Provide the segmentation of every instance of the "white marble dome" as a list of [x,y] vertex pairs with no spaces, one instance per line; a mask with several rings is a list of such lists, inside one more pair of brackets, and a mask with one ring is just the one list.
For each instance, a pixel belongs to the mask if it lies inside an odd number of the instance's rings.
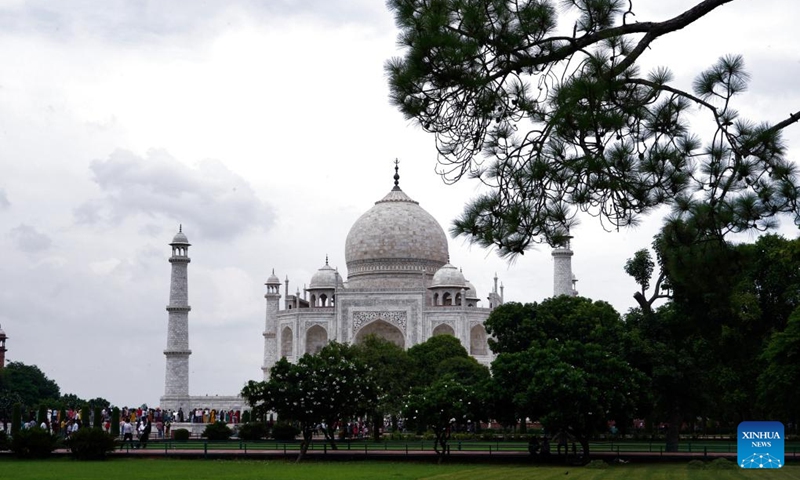
[[443,287],[456,288],[466,288],[466,281],[464,275],[454,266],[448,263],[436,271],[431,284],[431,288]]
[[477,291],[475,287],[469,280],[465,280],[466,294],[466,298],[469,300],[480,301],[480,299],[477,294]]
[[173,238],[171,245],[190,245],[187,237],[182,231],[182,227],[181,227],[178,232]]
[[339,283],[336,270],[329,266],[326,260],[326,264],[315,273],[310,280],[309,289],[336,289]]
[[271,275],[268,278],[266,284],[269,285],[280,285],[280,279],[275,275],[274,268]]
[[413,288],[422,286],[423,272],[430,278],[441,266],[447,263],[449,256],[447,238],[440,224],[415,201],[407,195],[396,185],[389,193],[356,221],[351,228],[346,239],[345,255],[348,272],[348,288],[365,288],[379,286],[386,288]]

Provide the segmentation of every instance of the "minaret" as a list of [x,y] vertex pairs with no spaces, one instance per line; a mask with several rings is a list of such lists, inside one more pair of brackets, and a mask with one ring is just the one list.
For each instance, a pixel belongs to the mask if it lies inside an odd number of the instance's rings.
[[5,352],[7,351],[5,343],[8,338],[0,325],[0,370],[4,369],[5,361]]
[[278,358],[277,327],[277,319],[279,308],[279,301],[281,297],[279,293],[281,282],[275,274],[273,269],[272,275],[268,279],[266,283],[267,293],[265,294],[266,304],[266,312],[265,329],[263,333],[264,339],[264,360],[262,368],[264,381],[269,380],[269,374],[270,370]]
[[489,300],[489,308],[493,309],[503,304],[503,298],[502,291],[503,293],[503,287],[501,283],[500,291],[501,293],[498,293],[498,278],[496,272],[493,281],[494,279],[493,289],[490,293],[487,299]]
[[571,265],[571,259],[574,253],[570,248],[570,241],[572,237],[567,236],[565,243],[558,247],[553,249],[551,254],[554,262],[554,291],[553,296],[556,297],[561,295],[576,296],[573,283],[573,277]]
[[181,225],[171,244],[172,254],[169,261],[172,266],[169,304],[166,309],[168,313],[167,347],[164,351],[166,362],[165,393],[161,400],[161,408],[169,408],[188,407],[189,387],[189,357],[191,353],[189,342],[188,314],[191,308],[188,304],[188,277],[187,272],[190,261],[188,254],[189,243]]

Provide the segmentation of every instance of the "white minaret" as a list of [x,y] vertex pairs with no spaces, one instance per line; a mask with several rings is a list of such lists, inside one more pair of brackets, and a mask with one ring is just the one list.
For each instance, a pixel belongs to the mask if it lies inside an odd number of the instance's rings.
[[172,254],[169,261],[172,266],[169,304],[166,309],[168,313],[167,347],[164,351],[166,359],[165,393],[161,400],[161,407],[177,410],[179,406],[187,409],[189,397],[189,357],[191,353],[189,341],[188,315],[191,308],[188,304],[188,265],[190,261],[188,254],[189,243],[181,225],[171,244]]
[[268,292],[265,294],[266,304],[266,312],[265,329],[263,333],[264,339],[264,356],[262,369],[264,381],[269,380],[269,371],[278,359],[277,328],[277,318],[279,307],[281,281],[275,275],[274,270],[265,284]]
[[553,296],[556,297],[562,295],[575,296],[577,293],[574,288],[574,277],[572,273],[571,262],[573,252],[570,248],[570,241],[571,237],[567,236],[566,242],[560,247],[553,249],[552,254],[554,265],[554,291]]

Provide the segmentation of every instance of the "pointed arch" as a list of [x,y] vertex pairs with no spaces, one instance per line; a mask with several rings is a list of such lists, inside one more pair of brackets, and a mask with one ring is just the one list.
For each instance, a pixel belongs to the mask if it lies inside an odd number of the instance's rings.
[[315,354],[319,352],[328,342],[328,335],[326,330],[321,326],[317,325],[313,325],[306,331],[306,353]]
[[454,329],[450,325],[446,324],[440,324],[433,329],[432,336],[441,335],[448,335],[455,336]]
[[356,334],[355,339],[355,343],[362,343],[365,337],[372,334],[389,341],[393,343],[401,348],[405,348],[405,335],[397,326],[380,319],[369,323],[361,328]]
[[482,324],[477,324],[470,330],[470,355],[488,355],[488,351],[487,336],[485,328]]
[[290,327],[286,326],[282,331],[281,336],[281,357],[291,357],[293,352],[293,333]]
[[445,306],[452,306],[453,304],[453,300],[452,296],[450,292],[444,292],[442,298],[442,305]]

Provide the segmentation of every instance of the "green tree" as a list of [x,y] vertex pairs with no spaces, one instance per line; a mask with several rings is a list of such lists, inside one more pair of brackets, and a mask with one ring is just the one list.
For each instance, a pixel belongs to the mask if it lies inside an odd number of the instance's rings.
[[76,410],[80,410],[84,406],[88,404],[86,400],[74,394],[70,393],[68,394],[62,394],[58,399],[58,403],[64,408]]
[[[481,180],[489,189],[468,204],[452,230],[481,245],[496,247],[501,255],[517,255],[536,243],[563,244],[578,213],[587,212],[613,228],[635,225],[640,216],[664,205],[672,207],[674,217],[695,223],[702,236],[723,236],[729,232],[772,229],[777,214],[800,214],[795,166],[787,160],[780,132],[800,119],[798,112],[772,125],[742,119],[734,108],[734,97],[746,90],[748,77],[740,56],[726,56],[699,74],[692,85],[676,84],[668,68],[659,67],[646,74],[639,69],[653,42],[695,23],[732,0],[704,0],[662,22],[636,17],[633,2],[618,0],[533,1],[485,0],[390,0],[404,54],[386,63],[392,101],[404,115],[435,136],[442,176],[451,183],[465,176]],[[687,113],[699,108],[698,118],[715,131],[707,139],[698,138]]]
[[[93,408],[93,421],[91,426],[94,428],[102,428],[103,422],[102,414],[101,411],[102,411],[101,407],[97,406]],[[87,427],[89,426],[87,422]]]
[[407,396],[403,411],[405,417],[411,426],[416,426],[420,429],[430,428],[434,433],[435,439],[434,448],[439,458],[440,464],[445,455],[449,453],[448,443],[454,429],[465,426],[470,423],[485,420],[485,413],[482,402],[482,396],[477,387],[463,383],[449,374],[417,390]]
[[375,440],[379,440],[380,430],[383,425],[383,419],[385,415],[391,415],[393,428],[397,426],[397,417],[402,408],[404,395],[409,391],[413,370],[410,358],[404,349],[385,339],[370,334],[359,344],[355,346],[357,354],[368,368],[380,395],[371,416],[373,425],[372,433]]
[[51,380],[35,365],[26,365],[20,362],[11,362],[5,366],[3,374],[4,379],[0,384],[0,395],[5,394],[18,396],[24,406],[31,409],[42,403],[51,405],[59,396],[59,388],[55,381]]
[[800,396],[800,330],[800,309],[796,309],[791,315],[785,329],[772,335],[767,346],[762,354],[762,359],[766,366],[759,376],[758,380],[760,401],[764,404],[768,418],[780,419],[787,424],[795,425],[795,434],[797,430],[797,422],[800,418],[800,410],[796,401]]
[[439,375],[439,367],[442,362],[454,358],[461,358],[468,359],[470,357],[467,351],[457,338],[450,335],[435,335],[424,342],[413,346],[408,349],[408,356],[411,360],[412,372],[411,385],[416,386],[426,386],[431,384],[436,380]]
[[[22,402],[21,397],[16,392],[12,392],[0,386],[0,420],[2,423],[3,431],[8,431],[8,423],[12,417],[13,406]],[[3,373],[0,369],[0,384],[4,381]]]
[[685,420],[704,414],[712,403],[709,385],[713,382],[709,369],[714,360],[709,343],[691,324],[691,320],[681,314],[675,303],[669,303],[647,314],[638,308],[626,314],[625,325],[629,332],[628,357],[634,367],[643,372],[649,379],[647,387],[652,396],[649,408],[642,409],[641,414],[655,420],[648,423],[667,422],[666,451],[677,451],[681,426]]
[[21,404],[17,403],[13,405],[12,412],[12,416],[11,429],[10,431],[12,436],[19,432],[21,428],[22,421]]
[[736,245],[713,237],[697,242],[697,231],[687,222],[669,222],[654,243],[665,278],[672,290],[672,302],[654,312],[644,308],[628,313],[626,325],[630,328],[633,348],[632,361],[650,376],[655,400],[653,407],[654,418],[668,422],[667,449],[677,449],[680,424],[699,418],[710,418],[731,432],[741,420],[760,417],[770,412],[759,391],[760,383],[753,380],[764,376],[768,368],[764,348],[774,333],[785,330],[790,313],[800,305],[800,242],[766,234],[753,243]]
[[352,346],[331,342],[315,355],[307,354],[302,356],[295,365],[282,358],[270,371],[270,379],[264,383],[251,381],[243,388],[242,395],[253,409],[264,416],[271,411],[276,413],[280,419],[299,423],[303,436],[298,462],[303,458],[311,442],[313,432],[319,424],[327,424],[325,435],[332,448],[337,449],[333,429],[338,422],[362,416],[374,409],[378,396],[377,388],[367,366],[361,360]]
[[112,410],[111,421],[110,432],[114,438],[118,438],[120,435],[120,411],[118,407],[114,407]]
[[670,298],[670,285],[665,282],[666,277],[665,272],[661,268],[657,278],[653,292],[647,297],[650,284],[656,265],[649,250],[645,249],[641,249],[635,253],[633,257],[627,260],[624,269],[626,273],[632,277],[640,287],[640,291],[634,293],[633,297],[637,302],[642,310],[646,312],[651,312],[653,304],[657,300]]
[[494,339],[492,347],[497,356],[492,365],[494,400],[507,408],[510,403],[517,418],[538,419],[550,434],[569,436],[582,446],[581,459],[588,458],[588,435],[605,430],[608,420],[616,420],[621,424],[627,423],[644,403],[646,378],[642,372],[630,365],[626,356],[627,337],[624,325],[619,315],[609,304],[578,297],[559,296],[537,303],[522,305],[509,303],[495,309],[485,323],[488,332]]

